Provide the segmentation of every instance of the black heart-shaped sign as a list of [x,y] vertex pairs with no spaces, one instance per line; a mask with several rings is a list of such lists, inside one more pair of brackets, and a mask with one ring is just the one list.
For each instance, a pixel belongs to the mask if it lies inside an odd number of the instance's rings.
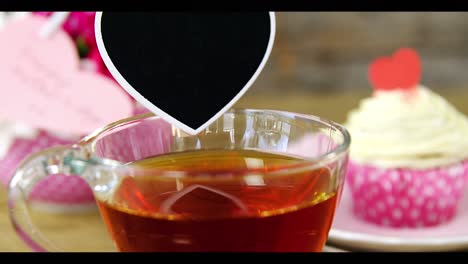
[[275,18],[272,12],[187,13],[181,12],[97,12],[95,24],[96,38],[99,50],[106,65],[113,76],[127,92],[148,109],[172,124],[190,134],[198,133],[218,118],[236,102],[250,87],[264,67],[272,49],[275,32]]

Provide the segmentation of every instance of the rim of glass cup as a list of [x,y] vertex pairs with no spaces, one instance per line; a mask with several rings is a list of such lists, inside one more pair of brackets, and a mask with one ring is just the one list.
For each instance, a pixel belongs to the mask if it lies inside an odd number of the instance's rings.
[[[291,170],[298,171],[306,169],[311,170],[322,168],[327,164],[333,163],[341,159],[348,153],[351,140],[351,136],[345,127],[333,121],[322,118],[317,116],[280,110],[240,108],[232,108],[225,113],[243,114],[254,113],[273,113],[288,118],[300,117],[312,122],[319,123],[324,126],[339,132],[343,138],[343,142],[337,145],[334,149],[316,157],[310,158],[304,158],[291,164],[279,166],[275,169],[264,172],[262,168],[247,168],[240,171],[238,176],[234,170],[229,177],[217,177],[214,179],[227,179],[231,180],[238,177],[244,177],[249,174],[262,172],[262,175],[268,175],[268,177],[275,175],[282,175],[293,172]],[[103,157],[98,156],[94,154],[95,144],[100,136],[117,128],[141,121],[152,119],[163,119],[155,114],[149,112],[116,121],[95,130],[80,140],[75,146],[88,150],[88,154],[98,165],[109,166],[113,169],[117,167],[124,168],[126,173],[138,175],[140,173],[146,174],[150,173],[159,178],[182,178],[190,175],[190,179],[204,178],[211,176],[210,172],[204,173],[198,172],[194,172],[189,169],[178,170],[130,166],[126,163]]]

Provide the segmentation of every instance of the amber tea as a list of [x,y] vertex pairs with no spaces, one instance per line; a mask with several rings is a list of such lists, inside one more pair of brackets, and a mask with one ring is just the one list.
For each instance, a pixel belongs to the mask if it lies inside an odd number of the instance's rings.
[[[337,200],[333,186],[333,177],[327,168],[308,170],[293,167],[300,159],[289,156],[249,150],[197,150],[157,156],[131,163],[133,168],[153,168],[184,173],[184,177],[172,177],[149,173],[143,175],[123,177],[116,187],[105,196],[98,197],[98,203],[103,217],[118,251],[267,251],[272,252],[303,251],[321,251],[327,237],[333,217]],[[281,169],[285,167],[291,168],[286,171]]]

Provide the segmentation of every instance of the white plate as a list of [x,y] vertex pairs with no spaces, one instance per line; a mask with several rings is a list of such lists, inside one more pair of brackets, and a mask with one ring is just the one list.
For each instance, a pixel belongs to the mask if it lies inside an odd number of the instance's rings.
[[356,218],[352,211],[352,201],[350,191],[346,187],[343,191],[343,195],[340,201],[330,233],[328,242],[339,247],[350,248],[362,251],[443,251],[468,250],[468,190],[461,202],[457,216],[451,221],[445,224],[435,227],[415,229],[398,229],[394,228],[377,226]]

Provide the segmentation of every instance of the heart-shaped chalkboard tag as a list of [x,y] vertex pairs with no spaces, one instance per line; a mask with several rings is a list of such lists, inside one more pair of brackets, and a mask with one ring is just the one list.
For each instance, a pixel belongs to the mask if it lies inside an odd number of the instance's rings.
[[193,13],[175,12],[165,13],[142,12],[96,12],[95,29],[98,48],[105,63],[112,75],[127,92],[149,110],[173,125],[190,134],[195,134],[203,130],[234,105],[251,86],[264,67],[273,47],[275,32],[275,18],[272,12]]

